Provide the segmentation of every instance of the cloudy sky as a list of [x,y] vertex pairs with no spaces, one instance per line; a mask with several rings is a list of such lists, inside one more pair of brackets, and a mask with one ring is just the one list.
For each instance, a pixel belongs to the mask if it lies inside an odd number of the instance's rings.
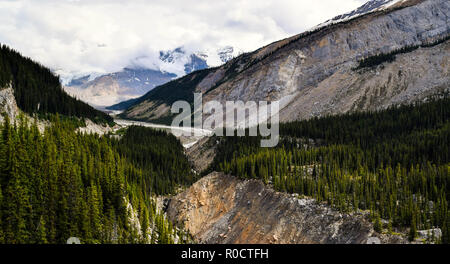
[[156,60],[159,50],[169,50],[183,45],[188,51],[197,51],[212,50],[229,45],[244,51],[251,51],[272,42],[304,31],[339,14],[355,9],[366,1],[362,0],[0,0],[0,43],[6,44],[62,74],[78,74],[92,72],[115,72],[129,65],[137,58],[143,56]]

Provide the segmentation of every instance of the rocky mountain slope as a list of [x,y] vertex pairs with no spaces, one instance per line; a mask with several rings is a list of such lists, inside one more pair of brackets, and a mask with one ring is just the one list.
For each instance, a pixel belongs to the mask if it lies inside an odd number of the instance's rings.
[[[242,55],[217,68],[211,69],[198,80],[198,73],[192,73],[191,78],[185,78],[173,81],[171,85],[145,95],[123,113],[122,117],[157,122],[171,120],[170,105],[174,99],[185,100],[190,98],[183,95],[168,101],[161,97],[172,86],[184,87],[189,92],[200,92],[204,94],[203,103],[214,100],[224,103],[228,100],[257,101],[264,100],[271,101],[280,100],[281,112],[280,121],[288,121],[358,110],[367,110],[382,109],[394,104],[412,102],[449,89],[450,79],[449,71],[450,49],[448,38],[450,34],[450,25],[448,15],[450,11],[450,2],[445,0],[406,0],[385,2],[382,8],[376,8],[365,14],[358,14],[355,18],[334,23],[276,42],[253,52]],[[363,59],[371,59],[380,54],[390,59],[371,66],[357,69]],[[404,53],[398,51],[408,48]]]
[[196,183],[186,191],[172,198],[167,205],[167,216],[175,223],[189,231],[198,243],[223,243],[227,244],[254,243],[261,244],[278,243],[282,244],[291,243],[300,244],[349,243],[354,244],[378,241],[385,243],[406,243],[405,239],[400,236],[388,236],[375,233],[372,225],[366,218],[366,214],[342,214],[332,209],[325,204],[318,203],[312,199],[301,199],[288,194],[275,192],[257,180],[241,181],[236,178],[218,173],[212,173]]
[[187,148],[185,153],[192,164],[195,171],[199,173],[204,172],[213,161],[215,157],[217,149],[217,142],[213,139],[209,137],[204,137],[195,142],[188,148]]

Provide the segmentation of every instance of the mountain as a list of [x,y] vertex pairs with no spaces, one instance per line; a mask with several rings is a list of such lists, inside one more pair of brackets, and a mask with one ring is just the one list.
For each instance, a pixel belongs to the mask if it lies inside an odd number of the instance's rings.
[[[2,45],[0,49],[0,88],[2,96],[0,112],[8,112],[10,117],[16,116],[12,112],[17,113],[16,104],[20,110],[31,115],[37,114],[43,116],[59,114],[69,117],[86,118],[90,119],[95,122],[112,122],[112,118],[106,114],[97,110],[85,103],[70,96],[63,90],[58,77],[47,68],[22,55],[9,47]],[[10,97],[13,93],[14,97]]]
[[194,71],[204,69],[208,67],[206,60],[206,57],[195,54],[189,54],[181,47],[171,51],[160,51],[159,59],[164,63],[169,64],[176,65],[182,63],[184,68],[182,74],[188,74]]
[[[359,16],[348,15],[351,19],[327,24],[310,31],[273,43],[250,53],[243,54],[219,67],[197,72],[154,89],[139,99],[123,113],[121,117],[154,122],[169,122],[173,117],[170,113],[170,106],[173,101],[186,99],[192,103],[192,92],[203,92],[203,103],[215,100],[220,102],[241,100],[243,101],[280,100],[280,121],[289,121],[354,111],[383,109],[393,105],[417,101],[429,96],[449,89],[449,45],[450,25],[446,16],[450,11],[450,2],[443,0],[408,0],[406,1],[370,1],[355,11]],[[172,94],[170,98],[164,98],[173,87],[186,90],[181,95]]]
[[132,62],[130,66],[119,72],[104,74],[93,73],[71,79],[65,86],[65,90],[72,95],[94,106],[101,108],[105,107],[110,110],[122,110],[127,108],[134,98],[140,97],[155,87],[166,83],[178,77],[181,77],[195,71],[222,64],[236,56],[236,50],[232,47],[225,47],[216,51],[212,52],[207,51],[194,53],[189,52],[183,47],[179,47],[173,50],[161,51],[159,53],[158,62],[151,65],[148,62],[149,58],[145,56],[138,57]]
[[175,78],[175,74],[163,72],[155,70],[140,68],[134,69],[130,68],[126,68],[119,72],[101,75],[90,80],[90,76],[84,76],[72,80],[69,84],[65,86],[65,91],[94,106],[106,106],[115,104],[115,103],[137,97],[147,92],[155,87],[165,83]]

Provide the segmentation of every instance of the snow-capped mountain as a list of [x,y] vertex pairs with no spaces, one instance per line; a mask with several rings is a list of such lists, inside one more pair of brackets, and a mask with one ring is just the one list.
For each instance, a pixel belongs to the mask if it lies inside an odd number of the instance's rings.
[[232,47],[228,46],[214,51],[196,52],[189,52],[183,47],[179,47],[175,49],[159,52],[159,57],[157,61],[153,61],[147,56],[141,56],[132,61],[128,67],[119,72],[105,74],[95,73],[91,73],[71,78],[66,78],[62,79],[66,91],[70,94],[96,107],[101,108],[119,103],[119,102],[132,99],[143,95],[152,89],[167,82],[195,71],[211,67],[218,66],[239,55],[238,51]]
[[212,50],[200,51],[191,53],[187,52],[182,46],[173,50],[165,51],[160,51],[159,60],[164,63],[159,67],[163,70],[171,72],[175,72],[174,68],[178,67],[180,69],[182,68],[184,70],[184,74],[188,74],[194,71],[202,69],[209,67],[214,67],[219,66],[240,55],[242,51],[230,46],[226,46],[216,50]]
[[320,24],[311,29],[311,31],[319,29],[325,26],[342,22],[347,21],[360,16],[377,11],[389,8],[395,4],[400,3],[407,0],[372,0],[367,2],[363,5],[356,9],[348,13],[343,14],[335,17]]
[[177,49],[166,51],[160,51],[159,58],[162,63],[159,68],[164,71],[174,72],[179,77],[185,74],[188,74],[194,71],[203,69],[208,68],[207,60],[200,55],[193,53],[189,53],[182,47],[175,48]]
[[162,72],[157,70],[138,68],[134,69],[130,68],[126,68],[119,72],[101,75],[97,77],[93,78],[89,75],[73,79],[66,85],[64,87],[68,93],[94,106],[99,108],[117,103],[124,100],[128,100],[139,96],[147,92],[157,86],[165,83],[178,76],[172,73]]

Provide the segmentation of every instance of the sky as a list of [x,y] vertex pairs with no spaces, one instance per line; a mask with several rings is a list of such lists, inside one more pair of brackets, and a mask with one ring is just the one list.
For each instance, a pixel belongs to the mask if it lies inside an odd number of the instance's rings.
[[230,46],[245,52],[251,51],[275,41],[300,33],[335,16],[352,10],[363,4],[367,0],[107,0],[0,0],[0,42],[11,47],[54,70],[64,78],[81,75],[92,72],[106,73],[119,71],[123,68],[132,65],[139,58],[145,57],[149,68],[156,67],[160,50],[170,50],[182,46],[189,52],[206,51],[214,51],[221,47]]

